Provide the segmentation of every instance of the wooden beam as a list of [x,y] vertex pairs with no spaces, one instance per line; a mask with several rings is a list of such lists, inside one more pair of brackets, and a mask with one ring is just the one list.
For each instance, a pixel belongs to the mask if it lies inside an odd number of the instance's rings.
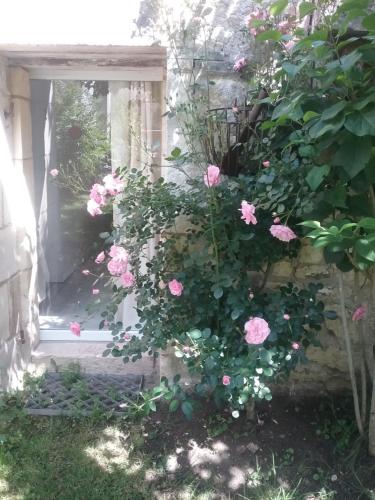
[[126,46],[110,45],[106,46],[90,45],[26,45],[0,44],[0,56],[8,57],[8,65],[15,67],[22,67],[29,70],[31,78],[46,79],[98,79],[131,81],[135,80],[142,81],[163,81],[167,53],[165,47],[153,46]]

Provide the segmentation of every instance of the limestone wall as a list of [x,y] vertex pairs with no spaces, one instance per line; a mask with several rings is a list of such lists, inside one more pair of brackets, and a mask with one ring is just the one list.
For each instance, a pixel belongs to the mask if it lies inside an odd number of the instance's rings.
[[29,100],[30,96],[28,74],[22,69],[9,71],[6,59],[0,59],[0,389],[15,388],[21,384],[23,373],[30,357],[30,352],[37,339],[35,295],[35,281],[36,269],[33,258],[35,254],[35,226],[33,206],[30,196],[32,185],[31,122]]

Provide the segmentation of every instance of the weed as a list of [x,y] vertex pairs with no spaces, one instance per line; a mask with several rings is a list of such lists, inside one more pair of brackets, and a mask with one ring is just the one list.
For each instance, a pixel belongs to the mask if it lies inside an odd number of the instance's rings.
[[317,436],[327,440],[332,440],[335,444],[335,451],[341,454],[346,453],[351,446],[357,434],[357,431],[355,421],[351,418],[347,417],[340,412],[340,408],[338,408],[331,402],[328,409],[329,414],[330,415],[318,423],[318,427],[316,431]]
[[69,363],[66,367],[62,368],[61,373],[62,379],[64,384],[66,388],[70,388],[80,380],[82,380],[81,368],[79,364],[77,363]]
[[220,415],[215,415],[208,418],[207,433],[210,438],[214,438],[222,434],[228,430],[229,426],[233,421],[233,419],[231,418],[226,418]]

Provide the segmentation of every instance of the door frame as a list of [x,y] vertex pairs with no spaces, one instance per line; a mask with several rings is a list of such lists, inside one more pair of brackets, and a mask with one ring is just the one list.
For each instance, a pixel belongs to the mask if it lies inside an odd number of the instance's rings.
[[[29,79],[48,80],[104,80],[139,81],[160,82],[162,87],[162,116],[161,120],[162,136],[161,152],[163,158],[166,153],[167,134],[165,109],[166,101],[167,50],[163,47],[157,46],[75,45],[38,45],[0,44],[0,56],[5,56],[9,67],[21,68],[27,71]],[[82,330],[80,336],[65,337],[68,330],[57,330],[41,329],[38,323],[37,328],[40,341],[62,341],[66,342],[111,341],[112,337],[111,331],[101,330]],[[31,127],[28,138],[32,145]],[[37,324],[39,321],[39,309],[38,307]],[[131,332],[133,334],[137,334],[136,330]],[[32,200],[34,193],[30,193]]]

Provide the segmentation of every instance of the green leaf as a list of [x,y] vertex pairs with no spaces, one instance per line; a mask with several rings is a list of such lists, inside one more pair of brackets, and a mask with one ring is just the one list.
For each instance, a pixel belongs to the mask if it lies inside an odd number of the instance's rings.
[[362,219],[358,222],[358,226],[363,228],[363,229],[371,231],[374,230],[375,232],[375,218],[369,217],[367,217]]
[[362,57],[361,53],[357,51],[354,51],[349,54],[342,57],[341,57],[340,61],[341,67],[345,72],[349,71],[361,58]]
[[300,70],[302,66],[293,64],[288,62],[284,62],[282,65],[283,70],[292,78],[293,78],[297,75]]
[[313,3],[309,2],[301,2],[299,6],[299,14],[300,18],[302,18],[312,13],[316,8],[316,7]]
[[270,11],[271,15],[276,16],[280,15],[285,9],[288,5],[288,0],[277,0],[277,1],[273,3],[270,7]]
[[346,208],[346,202],[347,192],[345,186],[341,185],[337,185],[336,187],[331,190],[325,192],[324,197],[324,198],[328,203],[334,207],[341,208]]
[[375,135],[375,106],[371,106],[373,107],[360,111],[356,111],[348,115],[344,125],[347,130],[357,136]]
[[257,35],[257,40],[262,41],[272,40],[278,42],[281,40],[282,36],[280,32],[276,30],[268,30]]
[[216,287],[214,290],[214,296],[216,299],[220,299],[223,295],[223,289],[220,287]]
[[313,111],[308,111],[304,114],[303,119],[303,121],[306,123],[310,121],[312,119],[320,115],[317,112]]
[[178,147],[176,147],[172,150],[171,155],[172,157],[177,158],[181,155],[181,149]]
[[326,109],[322,114],[321,119],[324,121],[330,120],[333,118],[343,110],[347,105],[348,104],[344,101],[340,101]]
[[364,169],[370,158],[372,150],[372,142],[370,137],[359,137],[352,135],[347,137],[340,146],[333,159],[333,164],[335,165],[342,166],[347,173],[351,178],[355,177],[358,173]]
[[151,411],[156,412],[156,404],[154,400],[149,401],[149,404],[148,404]]
[[312,244],[313,247],[316,248],[321,248],[326,246],[333,242],[334,242],[334,237],[330,235],[328,236],[324,236],[316,239]]
[[362,21],[362,26],[368,30],[373,31],[375,30],[375,13],[372,13],[364,18]]
[[188,420],[191,420],[192,418],[193,408],[192,404],[188,401],[183,401],[181,408],[184,414]]
[[314,147],[310,145],[306,145],[304,146],[300,146],[298,150],[299,155],[302,157],[308,158],[312,158],[316,155],[316,151]]
[[355,245],[355,249],[358,253],[359,254],[366,259],[372,262],[375,262],[375,237],[371,237],[373,238],[364,238],[357,240],[356,244]]
[[202,332],[200,330],[196,329],[193,330],[189,332],[189,335],[192,339],[196,340],[202,337]]
[[306,227],[316,229],[320,229],[321,227],[321,225],[319,221],[308,220],[310,221],[305,221],[301,223],[298,224]]
[[359,110],[363,109],[365,107],[370,103],[375,102],[375,93],[371,93],[371,94],[360,100],[355,102],[355,103],[353,106],[354,109]]
[[235,308],[237,309],[234,309],[231,313],[231,319],[234,321],[239,318],[242,313],[243,313],[243,309]]
[[169,410],[170,412],[174,412],[178,409],[179,405],[179,401],[175,399],[174,399],[170,402],[169,406]]
[[337,116],[334,121],[327,122],[323,122],[320,120],[315,123],[309,130],[309,134],[312,138],[316,139],[322,136],[328,132],[333,134],[340,130],[344,124],[345,120],[345,115],[341,116]]
[[311,189],[314,191],[320,186],[324,178],[329,174],[330,170],[330,166],[326,165],[322,165],[324,166],[314,166],[309,172],[306,177],[306,180]]

